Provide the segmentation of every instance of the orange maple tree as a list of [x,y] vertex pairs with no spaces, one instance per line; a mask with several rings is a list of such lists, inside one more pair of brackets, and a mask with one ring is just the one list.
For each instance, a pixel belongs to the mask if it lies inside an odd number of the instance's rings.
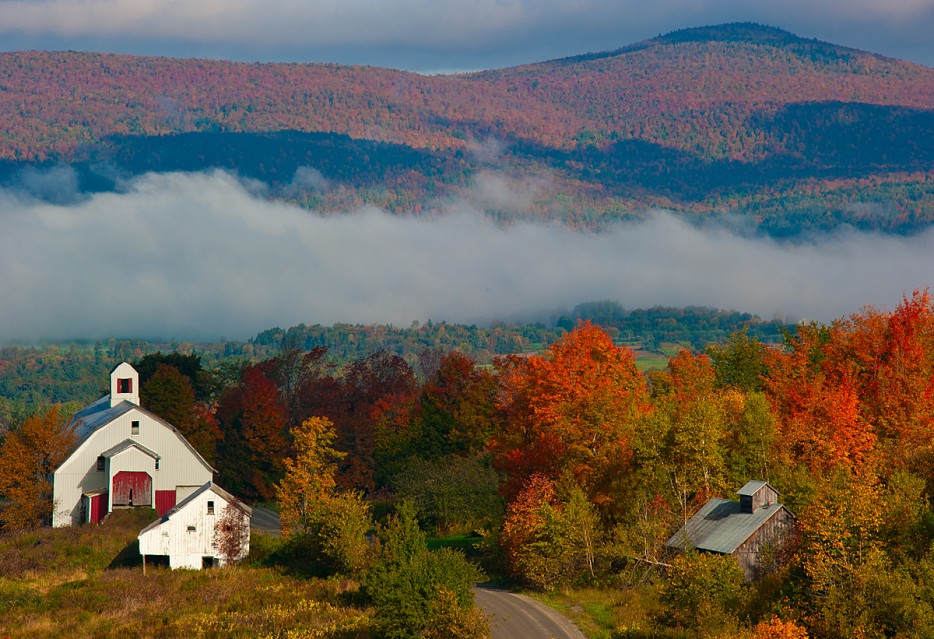
[[934,460],[934,306],[927,291],[916,291],[892,312],[884,313],[871,308],[828,326],[801,326],[785,351],[771,351],[767,357],[769,373],[764,383],[779,422],[779,448],[787,461],[801,462],[813,471],[825,471],[842,466],[860,468],[877,461],[892,469]]
[[3,529],[27,529],[51,522],[54,507],[53,496],[52,474],[71,452],[77,440],[73,426],[64,424],[57,406],[45,413],[28,417],[22,424],[7,435],[0,450],[0,494],[12,503],[2,514]]
[[549,348],[545,355],[525,358],[512,356],[498,362],[500,390],[497,406],[502,418],[501,428],[491,439],[490,446],[495,462],[507,475],[506,496],[513,496],[527,479],[537,473],[556,479],[564,472],[573,473],[596,502],[612,500],[610,487],[614,475],[626,468],[631,456],[630,440],[638,418],[649,409],[645,381],[638,370],[631,350],[615,346],[609,336],[600,328],[585,322]]

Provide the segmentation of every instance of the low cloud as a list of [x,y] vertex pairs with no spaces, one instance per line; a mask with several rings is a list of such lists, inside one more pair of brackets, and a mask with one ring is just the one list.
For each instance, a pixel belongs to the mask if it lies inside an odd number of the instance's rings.
[[72,167],[63,165],[46,168],[27,166],[15,173],[12,179],[13,189],[24,198],[39,200],[55,204],[72,204],[77,202],[84,196],[80,193],[79,180],[76,172]]
[[288,198],[296,198],[322,192],[328,189],[329,183],[320,171],[312,167],[306,166],[299,166],[295,172],[292,181],[279,189],[279,195]]
[[0,342],[15,339],[132,336],[190,339],[247,338],[268,327],[333,322],[408,324],[414,320],[473,322],[503,317],[530,316],[588,301],[614,298],[626,307],[699,305],[826,321],[855,312],[865,305],[893,307],[906,291],[927,286],[934,269],[934,230],[909,238],[844,230],[795,243],[740,236],[722,227],[700,229],[661,211],[641,222],[614,225],[600,233],[582,233],[559,227],[522,222],[504,228],[490,221],[474,203],[461,202],[453,213],[421,218],[393,216],[374,209],[325,216],[260,197],[227,173],[146,175],[128,184],[125,192],[97,194],[69,205],[27,200],[8,190],[0,193]]

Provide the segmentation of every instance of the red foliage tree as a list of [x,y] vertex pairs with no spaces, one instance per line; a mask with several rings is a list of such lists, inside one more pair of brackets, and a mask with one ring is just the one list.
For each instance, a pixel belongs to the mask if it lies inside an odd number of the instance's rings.
[[287,411],[274,383],[264,375],[259,366],[249,366],[244,370],[239,384],[226,392],[222,398],[217,413],[224,435],[220,457],[223,463],[220,470],[225,484],[247,497],[269,500],[274,496],[274,485],[283,471],[283,463],[289,452],[287,439],[288,423]]

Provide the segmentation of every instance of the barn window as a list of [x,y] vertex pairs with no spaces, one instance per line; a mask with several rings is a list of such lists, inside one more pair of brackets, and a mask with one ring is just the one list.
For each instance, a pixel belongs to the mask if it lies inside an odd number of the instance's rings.
[[120,394],[127,394],[132,393],[132,378],[121,378],[117,380],[117,392]]
[[196,527],[194,525],[190,525],[186,528],[188,532],[192,532],[196,531]]
[[137,420],[135,420],[131,422],[131,434],[134,435],[139,435],[140,429],[140,422]]
[[211,515],[215,514],[215,506],[214,501],[208,501],[207,504],[207,514]]
[[159,470],[160,468],[160,459],[156,458],[158,459],[155,459],[155,470]]
[[97,459],[97,471],[104,471],[105,467],[106,461],[104,456],[98,456]]

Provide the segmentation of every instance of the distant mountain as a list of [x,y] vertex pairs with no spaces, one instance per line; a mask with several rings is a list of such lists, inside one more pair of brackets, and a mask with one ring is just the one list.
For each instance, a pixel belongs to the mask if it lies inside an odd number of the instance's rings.
[[[745,23],[682,30],[612,51],[471,74],[432,77],[386,69],[315,64],[256,64],[65,52],[0,52],[0,172],[0,180],[12,180],[25,163],[74,163],[88,188],[107,188],[114,176],[148,171],[226,167],[269,182],[283,195],[310,206],[336,208],[367,202],[398,210],[416,210],[468,187],[480,171],[507,169],[514,179],[543,174],[550,176],[530,214],[591,226],[656,205],[693,213],[732,211],[749,214],[775,233],[846,223],[905,231],[934,221],[934,69],[794,35],[780,29]],[[289,186],[297,167],[312,166],[335,189],[298,191]],[[500,154],[480,153],[490,139]],[[885,213],[866,216],[867,206]]]

